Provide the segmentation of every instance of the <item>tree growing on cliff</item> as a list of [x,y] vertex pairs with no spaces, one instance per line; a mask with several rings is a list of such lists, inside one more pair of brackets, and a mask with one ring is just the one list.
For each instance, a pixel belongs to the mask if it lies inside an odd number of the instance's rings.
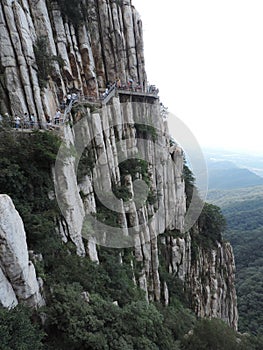
[[[75,27],[83,21],[85,17],[85,11],[86,13],[84,6],[82,2],[78,0],[57,0],[56,3],[58,5],[61,12],[63,18],[73,24]],[[52,0],[48,0],[49,7],[54,1]]]
[[222,232],[225,230],[226,226],[226,222],[220,208],[216,206],[211,204],[205,203],[204,207],[200,216],[198,220],[198,223],[200,234],[204,236],[213,241],[217,241],[221,242],[222,240]]

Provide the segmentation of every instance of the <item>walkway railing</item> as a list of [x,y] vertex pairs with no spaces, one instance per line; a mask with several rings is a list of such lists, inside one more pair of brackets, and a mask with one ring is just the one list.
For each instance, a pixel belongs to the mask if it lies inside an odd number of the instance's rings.
[[[63,113],[61,116],[60,120],[54,123],[48,122],[44,125],[42,125],[42,128],[50,129],[54,129],[58,128],[62,125],[69,121],[69,118],[73,105],[78,104],[89,103],[93,104],[106,105],[116,93],[125,95],[147,97],[151,98],[158,99],[158,90],[153,91],[145,92],[140,88],[120,87],[116,87],[116,85],[112,85],[109,90],[105,95],[105,93],[99,98],[92,96],[79,96],[75,99],[72,99],[69,104],[65,108]],[[33,122],[22,121],[18,124],[15,123],[15,121],[10,121],[10,125],[11,127],[20,131],[24,131],[28,132],[36,130],[41,128],[38,122]]]
[[116,88],[117,89],[115,85],[113,85],[109,90],[107,95],[103,98],[102,102],[103,104],[107,104],[110,100],[111,98],[115,96],[116,92]]
[[67,105],[64,111],[63,115],[62,124],[66,123],[68,120],[68,116],[69,116],[74,102],[78,100],[72,99],[71,99],[70,103]]
[[157,99],[159,98],[157,93],[146,92],[140,91],[142,90],[130,89],[126,89],[120,88],[117,90],[119,94],[133,95],[136,96],[148,97]]

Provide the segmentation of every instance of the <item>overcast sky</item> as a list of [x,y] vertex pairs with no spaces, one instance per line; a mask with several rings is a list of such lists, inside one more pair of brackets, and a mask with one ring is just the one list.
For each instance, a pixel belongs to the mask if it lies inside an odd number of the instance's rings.
[[[253,150],[263,154],[263,0],[133,0],[133,3],[140,13],[143,22],[146,65],[149,81],[159,87],[161,99],[166,106],[191,129],[201,146],[211,146],[229,149]],[[169,128],[173,130],[172,123]]]

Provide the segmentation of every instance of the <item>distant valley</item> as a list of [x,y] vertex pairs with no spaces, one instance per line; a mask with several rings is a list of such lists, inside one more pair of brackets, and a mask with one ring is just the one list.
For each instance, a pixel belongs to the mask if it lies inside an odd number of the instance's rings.
[[239,322],[240,332],[249,331],[255,334],[263,334],[263,302],[262,298],[263,290],[263,186],[263,164],[262,157],[253,155],[245,155],[222,151],[212,151],[206,150],[204,154],[207,162],[208,174],[208,190],[207,201],[220,207],[227,221],[227,229],[225,236],[232,244],[234,251],[237,271],[236,276],[236,284],[238,297],[239,317]]
[[208,163],[208,167],[214,163],[218,167],[220,162],[227,163],[231,167],[232,164],[236,167],[249,170],[253,173],[263,178],[263,154],[250,152],[246,153],[237,152],[222,150],[205,149],[203,150],[206,159]]

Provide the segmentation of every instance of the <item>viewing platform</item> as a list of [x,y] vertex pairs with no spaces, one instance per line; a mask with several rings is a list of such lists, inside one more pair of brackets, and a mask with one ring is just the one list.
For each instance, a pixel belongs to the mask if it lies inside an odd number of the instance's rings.
[[141,91],[137,91],[132,89],[125,89],[119,88],[117,89],[116,89],[118,94],[127,95],[135,96],[139,96],[149,98],[159,99],[159,97],[157,93],[149,93]]
[[30,132],[40,129],[47,130],[55,130],[62,126],[69,120],[69,116],[71,112],[72,108],[78,105],[89,104],[100,108],[104,105],[107,105],[113,97],[119,96],[122,103],[123,102],[145,102],[154,103],[154,101],[159,100],[158,89],[153,90],[148,92],[144,91],[140,88],[122,87],[119,88],[114,85],[113,84],[107,92],[107,88],[100,98],[97,98],[93,96],[86,96],[80,95],[76,98],[71,100],[70,103],[64,106],[64,110],[61,114],[61,118],[56,122],[46,122],[44,125],[40,126],[38,122],[33,122],[25,121],[22,117],[17,125],[14,120],[9,122],[9,126],[17,130],[17,131]]

